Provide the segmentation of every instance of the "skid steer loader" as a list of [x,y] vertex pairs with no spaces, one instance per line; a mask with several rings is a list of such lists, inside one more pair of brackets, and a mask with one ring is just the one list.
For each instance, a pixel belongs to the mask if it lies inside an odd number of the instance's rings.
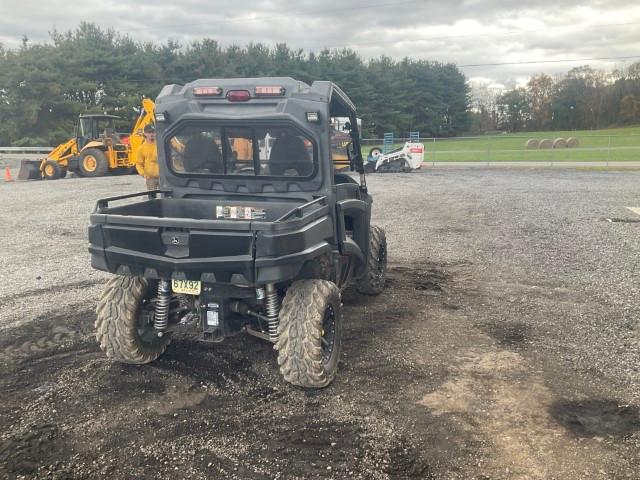
[[370,150],[369,156],[365,165],[365,170],[369,173],[377,172],[384,173],[388,173],[409,172],[413,170],[420,169],[424,160],[425,147],[422,143],[410,141],[405,143],[403,147],[384,154],[380,148],[375,147]]
[[144,98],[140,115],[130,135],[123,138],[115,132],[114,122],[121,117],[102,114],[88,114],[78,116],[74,137],[59,145],[50,152],[45,158],[37,160],[22,160],[20,171],[18,175],[18,180],[39,179],[46,179],[50,180],[64,178],[69,170],[83,177],[95,177],[110,174],[122,174],[134,172],[137,151],[143,141],[143,130],[146,125],[154,122],[154,101]]

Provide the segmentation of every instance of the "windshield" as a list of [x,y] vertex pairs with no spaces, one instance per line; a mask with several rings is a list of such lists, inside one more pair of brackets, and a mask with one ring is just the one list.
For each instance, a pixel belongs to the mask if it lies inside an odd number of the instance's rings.
[[171,169],[177,173],[211,175],[281,176],[300,177],[309,177],[313,174],[316,163],[316,155],[313,141],[294,127],[284,125],[276,126],[220,126],[186,125],[169,138],[166,144],[167,158]]
[[77,135],[83,137],[94,139],[104,136],[109,137],[115,133],[114,124],[114,119],[110,117],[81,117],[79,124],[80,126]]

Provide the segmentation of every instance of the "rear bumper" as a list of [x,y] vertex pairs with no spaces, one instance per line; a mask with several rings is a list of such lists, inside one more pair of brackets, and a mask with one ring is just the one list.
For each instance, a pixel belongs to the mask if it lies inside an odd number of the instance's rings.
[[152,225],[147,220],[144,225],[135,225],[135,218],[128,217],[119,223],[117,218],[102,214],[93,214],[89,234],[91,263],[94,268],[122,275],[136,275],[151,278],[167,278],[200,280],[205,283],[223,283],[252,286],[288,280],[296,277],[305,262],[332,250],[333,228],[331,217],[324,216],[302,224],[293,221],[290,228],[259,229],[251,230],[249,223],[225,222],[223,229],[183,228],[164,226],[174,223],[165,218],[155,219],[159,225]]

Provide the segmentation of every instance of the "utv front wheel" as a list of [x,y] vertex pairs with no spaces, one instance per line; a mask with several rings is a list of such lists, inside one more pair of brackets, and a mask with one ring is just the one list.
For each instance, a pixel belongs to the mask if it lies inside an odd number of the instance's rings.
[[321,388],[327,386],[335,377],[340,355],[342,331],[342,306],[339,288],[333,283],[325,280],[312,279],[296,281],[289,288],[283,301],[280,314],[279,337],[275,347],[278,351],[278,362],[280,370],[286,381],[298,386],[310,388]]
[[367,271],[359,281],[356,286],[358,292],[370,295],[376,295],[381,293],[384,288],[386,279],[387,259],[387,247],[385,231],[380,227],[371,225],[370,229],[369,250],[367,260]]
[[109,280],[97,308],[96,331],[96,336],[101,348],[108,357],[119,362],[131,364],[145,364],[156,360],[166,349],[170,341],[170,333],[159,338],[153,327],[153,310],[150,301],[153,296],[153,292],[147,280],[141,277],[118,276]]

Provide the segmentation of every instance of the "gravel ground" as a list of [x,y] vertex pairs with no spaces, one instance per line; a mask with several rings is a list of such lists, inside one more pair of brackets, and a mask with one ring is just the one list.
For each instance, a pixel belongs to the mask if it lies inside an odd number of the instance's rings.
[[359,478],[637,478],[640,467],[640,335],[637,273],[639,217],[624,207],[640,205],[637,193],[640,171],[616,171],[452,168],[405,174],[368,176],[368,184],[375,197],[374,221],[386,228],[390,254],[389,286],[379,298],[345,295],[346,325],[343,356],[337,380],[326,390],[310,392],[290,387],[281,381],[270,346],[254,338],[237,337],[213,346],[179,336],[161,361],[139,368],[112,364],[103,357],[92,337],[95,304],[107,275],[90,269],[86,236],[87,217],[97,198],[140,190],[144,184],[137,176],[0,184],[2,267],[4,281],[0,285],[0,474],[8,478]]

